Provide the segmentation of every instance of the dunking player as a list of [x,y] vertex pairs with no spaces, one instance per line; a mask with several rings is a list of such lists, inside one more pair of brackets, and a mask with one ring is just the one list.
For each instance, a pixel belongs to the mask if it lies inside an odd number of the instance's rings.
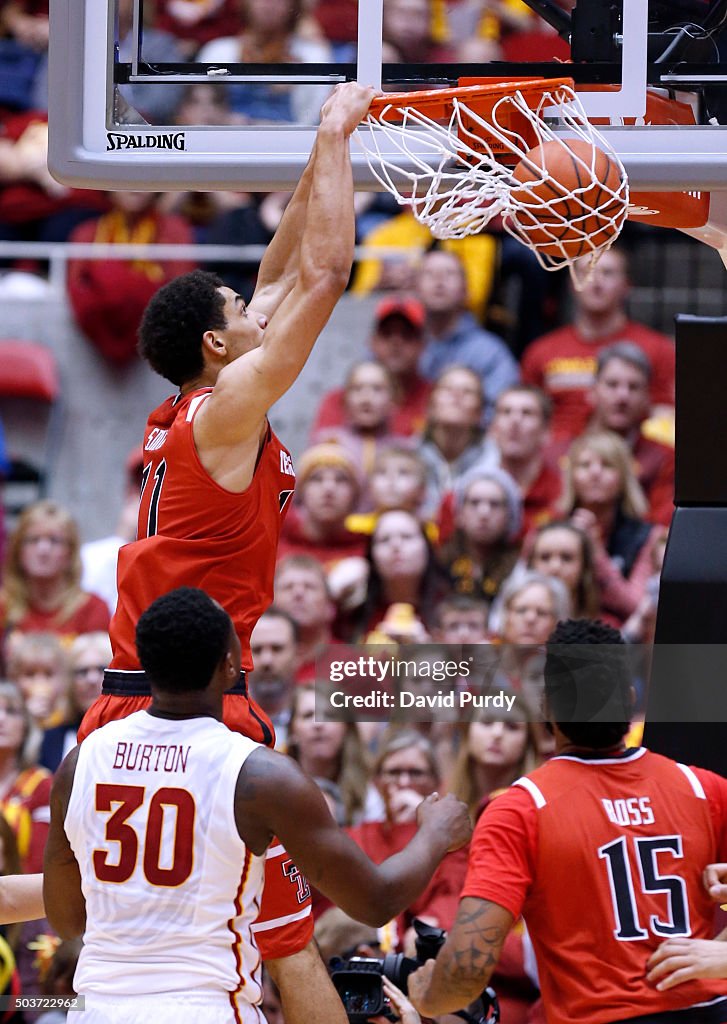
[[620,634],[599,622],[573,620],[559,624],[549,640],[545,670],[546,705],[556,742],[556,756],[491,802],[475,828],[457,920],[436,960],[409,978],[409,996],[420,1011],[430,1017],[467,1004],[488,982],[511,924],[523,913],[535,949],[548,1024],[724,1024],[727,1020],[727,982],[696,979],[661,992],[647,976],[649,958],[666,937],[689,936],[707,940],[713,931],[714,906],[702,884],[703,868],[727,855],[727,781],[708,771],[687,767],[641,748],[625,749],[623,738],[629,728],[632,692]]
[[51,829],[46,849],[44,893],[49,920],[63,938],[85,936],[73,987],[85,998],[87,1024],[198,1024],[251,1024],[261,1019],[256,1007],[262,997],[258,950],[249,937],[262,890],[265,853],[276,834],[316,886],[351,915],[374,926],[385,924],[422,892],[446,852],[467,843],[471,832],[466,806],[452,796],[428,798],[423,805],[419,830],[405,850],[376,867],[333,821],[321,792],[292,760],[222,726],[222,693],[239,679],[241,645],[228,615],[201,590],[183,587],[160,597],[141,616],[136,631],[138,654],[152,689],[152,706],[94,732],[62,762],[51,796]]
[[[242,646],[242,669],[250,669],[249,635],[260,613],[271,603],[276,549],[281,523],[295,483],[291,457],[269,428],[266,410],[293,384],[348,280],[353,257],[354,219],[349,137],[367,110],[374,91],[352,83],[338,87],[324,107],[312,156],[262,262],[256,290],[249,306],[215,277],[198,271],[177,279],[157,292],[143,316],[139,348],[155,370],[180,387],[180,393],[151,413],[144,441],[145,462],[137,541],[121,549],[118,572],[119,602],[110,630],[114,655],[101,698],[89,709],[78,736],[148,705],[151,694],[136,656],[133,631],[142,611],[158,596],[182,584],[202,587],[229,611]],[[265,960],[313,949],[308,887],[283,852],[267,869],[265,897],[255,932]],[[224,723],[256,741],[272,743],[273,730],[265,714],[248,698],[243,674],[239,686],[224,698]],[[300,986],[291,986],[292,997],[300,1001],[300,1021],[311,1021],[312,1003]],[[324,970],[316,952],[305,972],[317,971],[323,985]],[[290,902],[283,906],[270,904],[282,884]],[[273,926],[282,917],[289,922],[282,933]],[[293,1022],[289,1002],[285,1014]]]
[[[353,258],[354,219],[349,137],[367,110],[374,90],[350,83],[338,87],[324,107],[312,156],[261,264],[257,287],[250,306],[213,276],[197,271],[174,280],[152,297],[140,328],[140,351],[155,370],[181,389],[150,415],[144,443],[144,467],[137,541],[122,548],[119,559],[119,602],[111,627],[113,658],[101,700],[89,712],[79,735],[140,707],[149,692],[135,653],[134,629],[140,614],[154,598],[180,584],[201,586],[224,606],[233,619],[243,650],[242,668],[251,669],[249,637],[253,625],[272,598],[273,572],[281,522],[294,488],[292,458],[271,431],[266,411],[294,382],[347,283]],[[260,710],[248,699],[243,680],[235,694],[225,697],[225,722],[257,740],[269,743],[272,729]]]

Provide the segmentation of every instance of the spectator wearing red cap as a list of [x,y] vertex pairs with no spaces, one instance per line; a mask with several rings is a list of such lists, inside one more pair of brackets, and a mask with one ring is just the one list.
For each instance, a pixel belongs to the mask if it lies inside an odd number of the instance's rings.
[[[385,366],[394,380],[397,391],[389,426],[392,435],[409,436],[420,433],[425,423],[431,384],[420,375],[417,368],[424,346],[425,309],[415,298],[403,296],[389,296],[382,300],[376,308],[373,332],[369,341],[369,349],[374,358]],[[318,410],[313,428],[313,436],[317,435],[321,429],[344,425],[346,418],[344,397],[346,389],[338,388],[325,395]]]

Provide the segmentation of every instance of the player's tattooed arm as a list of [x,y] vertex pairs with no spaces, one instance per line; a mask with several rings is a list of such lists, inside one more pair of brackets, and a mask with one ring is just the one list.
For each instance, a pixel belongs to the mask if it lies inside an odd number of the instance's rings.
[[506,937],[514,921],[513,915],[497,903],[473,897],[465,897],[460,900],[458,915],[443,947],[434,961],[430,961],[409,977],[408,983],[409,997],[421,1014],[431,1017],[464,1008],[479,997],[488,984],[497,962]]

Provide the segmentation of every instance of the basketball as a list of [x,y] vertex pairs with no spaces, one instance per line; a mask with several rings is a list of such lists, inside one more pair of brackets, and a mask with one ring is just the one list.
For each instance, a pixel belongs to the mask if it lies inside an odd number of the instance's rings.
[[515,208],[509,216],[528,243],[543,255],[572,259],[579,258],[608,243],[618,235],[626,215],[626,205],[622,194],[618,194],[623,184],[623,171],[611,157],[588,141],[580,139],[554,139],[530,150],[515,167],[513,177],[519,184],[511,191],[511,199]]

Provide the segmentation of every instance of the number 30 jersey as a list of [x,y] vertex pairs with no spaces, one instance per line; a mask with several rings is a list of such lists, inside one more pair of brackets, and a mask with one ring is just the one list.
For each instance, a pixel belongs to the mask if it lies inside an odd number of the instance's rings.
[[492,801],[478,822],[471,844],[468,873],[461,895],[488,899],[525,918],[535,951],[548,1024],[608,1024],[712,1002],[727,994],[727,982],[697,980],[661,993],[646,982],[646,964],[652,952],[669,936],[711,937],[715,908],[701,882],[705,864],[727,859],[727,781],[707,771],[684,766],[640,747],[612,757],[556,756]]
[[220,603],[230,615],[242,646],[242,667],[246,670],[253,668],[248,638],[261,613],[272,603],[275,566],[280,529],[293,493],[295,478],[291,456],[270,428],[262,446],[251,483],[243,493],[229,492],[210,477],[199,459],[193,435],[194,418],[213,392],[210,387],[168,399],[149,416],[144,441],[144,471],[136,541],[120,548],[118,567],[118,605],[110,627],[113,656],[111,669],[136,672],[140,669],[135,646],[135,626],[141,614],[157,597],[181,585],[200,588]]
[[76,992],[112,996],[155,994],[188,990],[228,996],[243,1022],[260,1020],[252,1005],[260,1002],[259,955],[250,933],[257,915],[263,886],[264,857],[253,856],[238,835],[234,813],[234,792],[240,769],[257,744],[208,717],[174,720],[155,718],[143,710],[93,732],[80,747],[64,828],[79,866],[87,911],[87,928],[74,982]]

